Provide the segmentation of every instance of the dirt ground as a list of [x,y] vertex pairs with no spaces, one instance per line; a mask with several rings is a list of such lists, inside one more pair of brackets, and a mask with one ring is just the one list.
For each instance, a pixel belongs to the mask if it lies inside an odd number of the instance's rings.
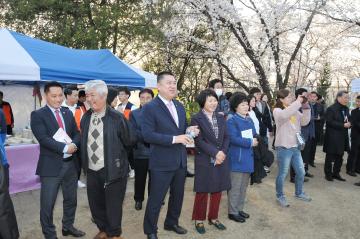
[[[228,229],[222,232],[206,224],[206,234],[200,235],[196,232],[191,218],[194,196],[192,191],[194,179],[188,178],[186,184],[186,190],[180,224],[189,230],[187,234],[181,236],[163,230],[163,225],[166,209],[164,205],[159,221],[159,238],[176,239],[214,238],[231,239],[240,238],[249,239],[253,238],[282,239],[305,238],[330,239],[334,238],[351,239],[360,239],[360,188],[352,184],[360,180],[360,177],[351,177],[345,174],[345,167],[343,165],[342,176],[346,178],[347,182],[329,182],[324,179],[323,171],[324,155],[318,146],[316,160],[316,168],[310,168],[310,172],[316,176],[305,184],[305,190],[314,200],[309,203],[297,200],[293,197],[294,191],[294,185],[286,181],[285,191],[290,204],[290,208],[280,208],[275,201],[275,179],[277,171],[275,162],[271,169],[271,173],[264,179],[262,184],[249,186],[247,194],[247,202],[244,210],[252,216],[247,222],[242,224],[227,220],[227,204],[226,193],[223,193],[219,219]],[[21,238],[43,238],[39,221],[39,190],[12,195],[20,230]],[[138,211],[134,210],[133,191],[133,179],[130,179],[124,204],[123,227],[123,237],[127,239],[138,239],[145,238],[142,227],[144,210]],[[91,221],[90,213],[87,200],[86,189],[78,189],[78,205],[75,226],[87,233],[86,238],[92,238],[97,232],[97,228]],[[61,239],[62,196],[60,192],[54,211],[54,221],[57,227],[58,235]],[[193,169],[193,160],[189,158],[189,169]]]

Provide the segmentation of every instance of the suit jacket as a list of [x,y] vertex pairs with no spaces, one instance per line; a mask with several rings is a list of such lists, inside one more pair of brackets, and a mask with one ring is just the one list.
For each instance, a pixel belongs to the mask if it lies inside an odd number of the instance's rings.
[[352,125],[351,132],[351,138],[352,142],[355,141],[357,141],[359,144],[360,138],[360,108],[356,108],[351,111],[351,113],[350,120]]
[[150,170],[159,171],[173,171],[181,168],[185,168],[187,164],[187,158],[186,147],[181,144],[172,144],[173,136],[181,135],[185,133],[187,127],[185,110],[182,104],[176,100],[173,101],[177,111],[179,122],[179,128],[173,119],[169,110],[162,100],[158,97],[157,97],[143,107],[143,121],[141,126],[141,130],[143,135],[144,141],[150,144],[149,167]]
[[227,154],[229,143],[229,138],[227,130],[226,123],[224,116],[216,113],[216,117],[218,125],[219,133],[217,139],[207,116],[201,111],[192,117],[191,125],[197,125],[200,130],[200,134],[195,139],[195,147],[196,151],[195,158],[195,169],[194,192],[219,192],[231,189],[229,158],[226,158],[222,164],[214,166],[210,159],[216,157],[217,152],[222,151]]
[[[40,176],[58,176],[63,163],[63,159],[65,143],[59,142],[53,139],[53,136],[59,128],[58,124],[54,115],[49,107],[45,106],[31,113],[31,128],[34,135],[38,141],[40,145],[40,152],[39,159],[36,171],[36,174]],[[65,125],[66,132],[73,142],[75,144],[79,147],[80,140],[80,136],[72,113],[69,109],[65,108],[60,109]],[[71,156],[74,161],[75,157]]]
[[149,157],[150,149],[150,145],[144,141],[141,130],[141,125],[143,121],[143,110],[144,109],[140,108],[135,110],[130,113],[130,119],[129,119],[132,125],[134,130],[135,130],[137,142],[133,149],[133,154],[135,159],[148,159]]
[[326,125],[323,150],[325,153],[342,155],[345,151],[349,152],[350,150],[349,140],[348,129],[344,127],[344,120],[346,116],[350,120],[349,110],[347,106],[344,106],[337,102],[336,103],[327,108],[325,115]]

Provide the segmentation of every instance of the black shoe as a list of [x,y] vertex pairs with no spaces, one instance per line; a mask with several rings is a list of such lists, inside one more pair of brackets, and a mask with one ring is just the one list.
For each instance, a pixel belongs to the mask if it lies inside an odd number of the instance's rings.
[[147,239],[158,239],[157,234],[148,234],[147,237]]
[[316,165],[313,163],[309,163],[310,166],[316,168]]
[[228,214],[228,218],[231,220],[235,221],[236,222],[244,223],[246,221],[245,218],[241,217],[243,216],[232,214]]
[[356,177],[357,176],[355,172],[353,171],[347,171],[346,173],[351,176],[354,177]]
[[338,175],[333,175],[333,178],[340,181],[345,181],[347,180],[343,178],[339,175],[341,174],[336,174]]
[[244,212],[245,211],[239,211],[239,215],[244,218],[247,219],[251,216],[249,214]]
[[325,176],[325,179],[328,181],[333,181],[333,177],[331,176]]
[[186,177],[194,177],[194,174],[188,171],[187,172]]
[[62,235],[65,236],[81,237],[85,236],[85,233],[73,227],[70,229],[62,229]]
[[355,173],[360,174],[360,170],[355,170]]
[[313,178],[315,176],[307,172],[305,173],[305,177]]
[[169,225],[165,225],[164,228],[165,230],[169,231],[173,231],[178,234],[186,234],[187,232],[188,231],[184,228],[178,225],[174,225],[170,226]]
[[135,209],[139,211],[140,210],[142,209],[142,202],[140,201],[136,201],[135,204]]
[[356,182],[358,183],[354,183],[355,186],[360,186],[360,182]]

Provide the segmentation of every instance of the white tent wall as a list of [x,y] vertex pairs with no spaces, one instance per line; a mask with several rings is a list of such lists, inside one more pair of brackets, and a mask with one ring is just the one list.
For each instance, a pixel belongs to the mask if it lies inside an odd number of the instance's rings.
[[[21,130],[29,125],[30,121],[30,115],[32,111],[33,111],[35,107],[33,93],[33,86],[15,85],[0,85],[0,89],[4,94],[3,100],[9,102],[12,107],[14,118],[14,128],[15,132]],[[40,107],[38,98],[36,98],[37,104],[36,108],[38,109]],[[42,105],[45,105],[45,102],[43,98]],[[43,89],[40,90],[43,92]]]

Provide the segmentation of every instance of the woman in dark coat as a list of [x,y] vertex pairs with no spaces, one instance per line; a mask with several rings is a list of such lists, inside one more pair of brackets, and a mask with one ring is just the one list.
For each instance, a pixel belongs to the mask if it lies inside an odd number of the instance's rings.
[[210,204],[208,216],[209,225],[213,225],[220,230],[226,230],[225,226],[218,220],[218,214],[222,191],[229,190],[231,186],[230,177],[230,170],[228,161],[226,155],[228,149],[229,141],[224,116],[215,112],[218,102],[218,98],[214,91],[210,89],[206,89],[200,93],[196,99],[202,109],[192,118],[191,124],[199,127],[200,133],[195,139],[195,147],[196,151],[195,158],[195,171],[194,190],[196,193],[192,218],[195,222],[196,230],[201,234],[205,233],[204,223],[203,222],[206,218],[208,196],[210,193]]

